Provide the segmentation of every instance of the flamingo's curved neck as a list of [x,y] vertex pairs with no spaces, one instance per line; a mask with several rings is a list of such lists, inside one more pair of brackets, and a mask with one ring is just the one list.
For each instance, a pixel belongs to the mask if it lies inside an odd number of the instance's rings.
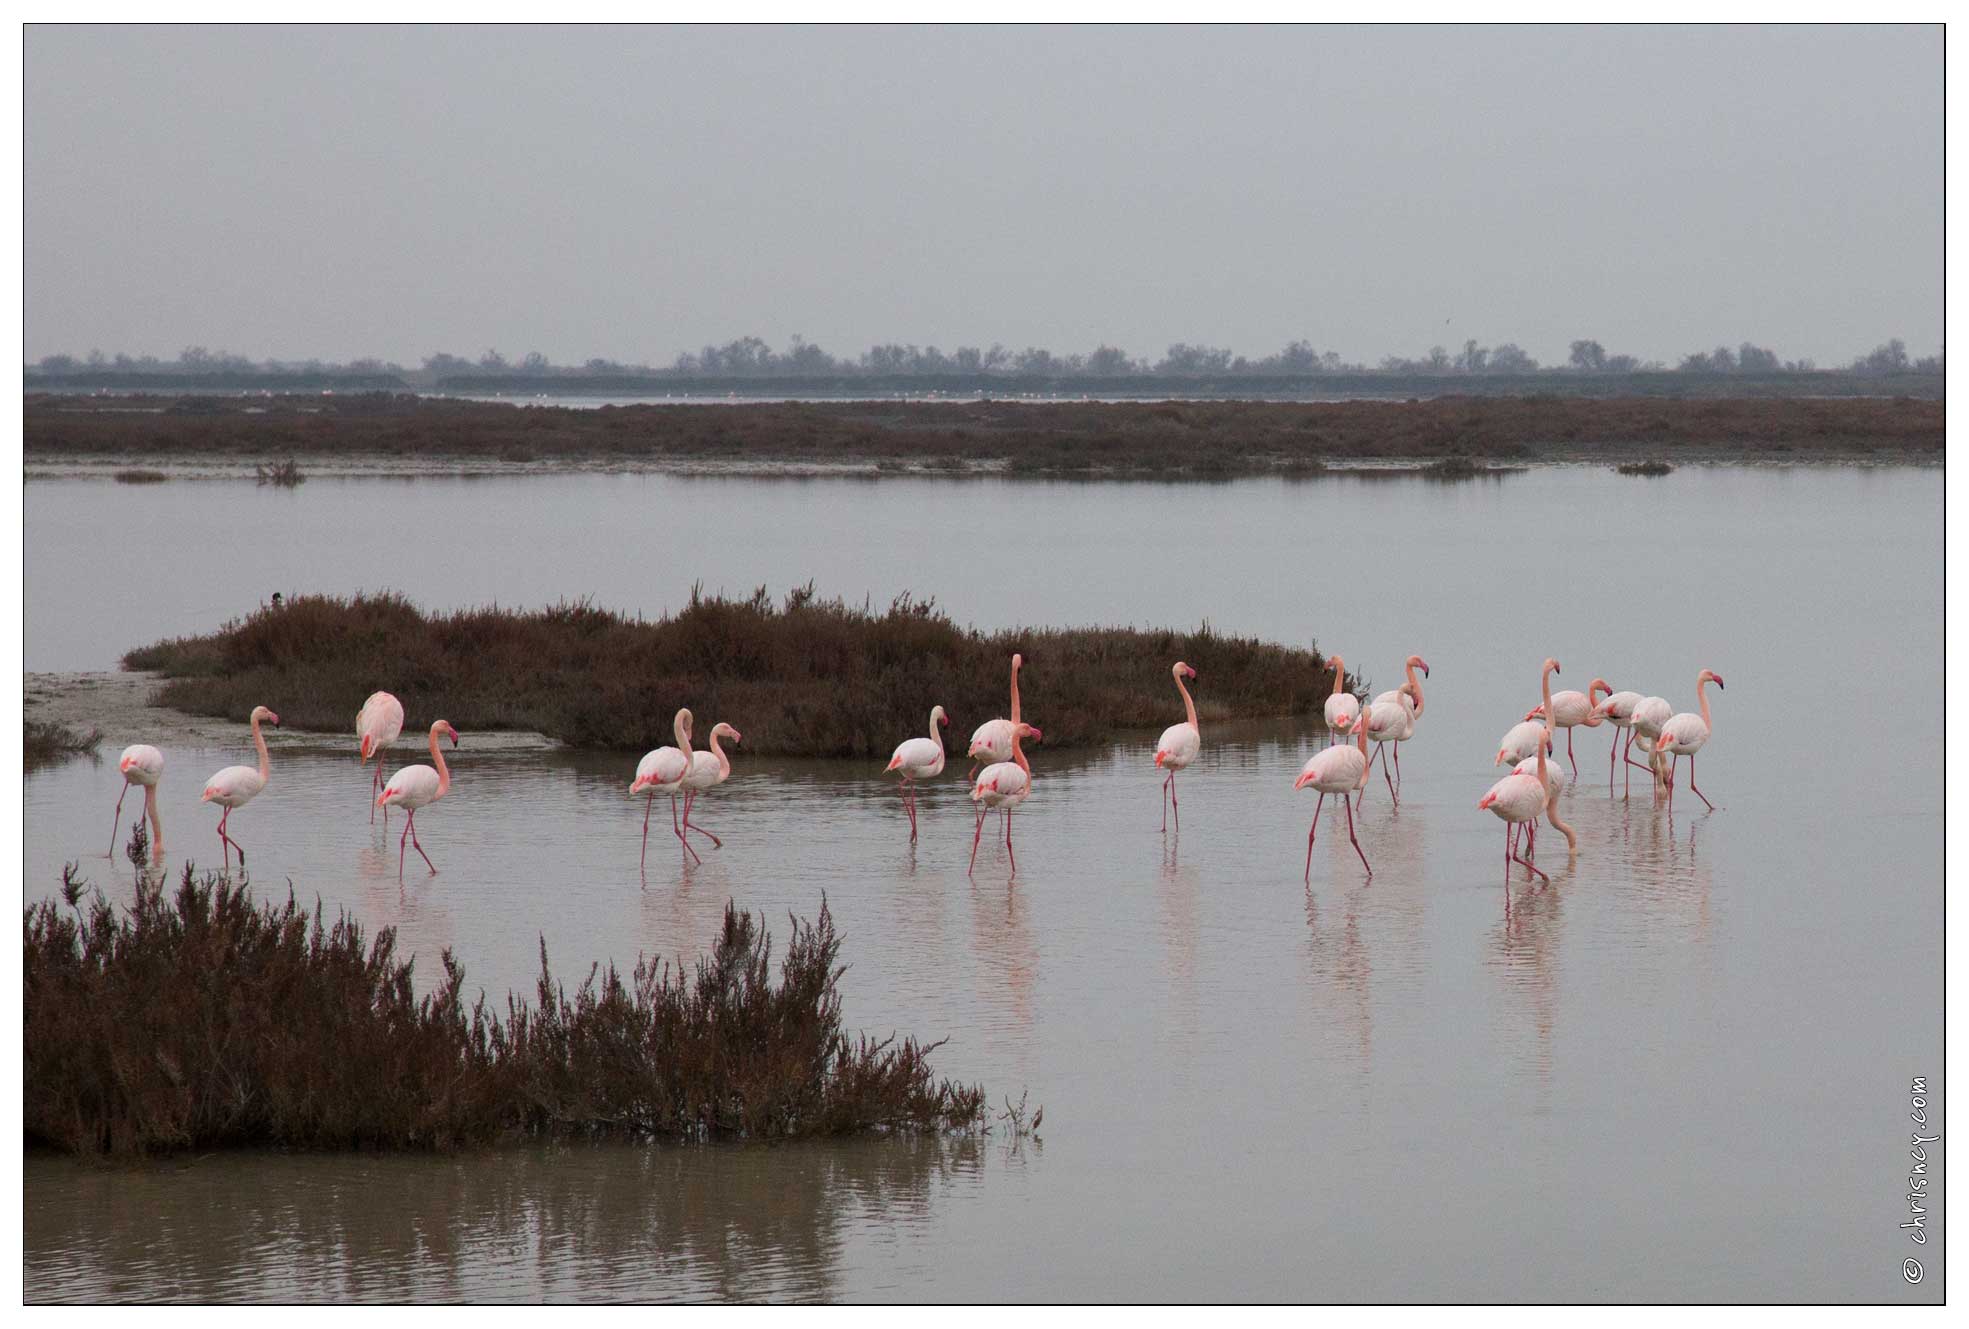
[[1561,832],[1567,840],[1569,855],[1577,852],[1577,837],[1572,827],[1560,819],[1557,812],[1557,797],[1548,791],[1547,802],[1547,817],[1550,824]]
[[1021,736],[1015,727],[1012,745],[1013,759],[1025,774],[1028,785],[1031,778],[1031,770],[1022,748]]
[[1332,659],[1332,666],[1334,673],[1334,678],[1332,692],[1332,696],[1339,696],[1343,692],[1344,664],[1342,657],[1335,655]]
[[262,733],[260,720],[256,715],[251,722],[252,733],[258,756],[258,773],[263,783],[270,779],[270,770],[268,749]]
[[1700,712],[1705,728],[1711,728],[1710,704],[1706,695],[1705,686],[1710,680],[1705,676],[1698,679],[1698,695]]
[[1184,701],[1186,709],[1187,722],[1192,729],[1198,729],[1197,713],[1194,704],[1181,675],[1176,673],[1175,681]]
[[1550,686],[1550,678],[1553,669],[1549,664],[1543,667],[1541,681],[1545,718],[1549,722],[1555,718],[1552,707],[1552,692]]
[[1357,725],[1358,749],[1363,757],[1367,757],[1367,736],[1365,722]]
[[1019,664],[1015,662],[1011,668],[1010,698],[1011,706],[1010,719],[1015,731],[1014,736],[1015,746],[1017,741],[1016,729],[1020,721],[1020,698],[1018,678],[1019,674]]
[[[1550,801],[1547,773],[1546,749],[1550,741],[1551,728],[1549,722],[1542,729],[1536,746],[1537,774],[1541,789],[1548,792],[1548,806]],[[1549,676],[1548,674],[1547,692],[1549,717]]]
[[450,782],[450,775],[440,747],[440,732],[435,726],[429,735],[429,745],[435,767],[439,776],[439,784],[438,797],[443,797],[448,790]]
[[1407,685],[1414,698],[1416,712],[1418,716],[1423,711],[1423,694],[1420,682],[1417,680],[1415,664],[1411,661],[1405,663]]
[[152,839],[154,849],[162,846],[161,822],[158,809],[156,784],[146,786],[144,814],[150,822],[152,829]]
[[929,722],[929,736],[937,745],[940,751],[944,749],[944,744],[938,719],[937,709],[933,708]]
[[710,737],[709,746],[719,765],[721,780],[728,778],[730,773],[730,764],[728,756],[721,747],[721,735],[715,726]]

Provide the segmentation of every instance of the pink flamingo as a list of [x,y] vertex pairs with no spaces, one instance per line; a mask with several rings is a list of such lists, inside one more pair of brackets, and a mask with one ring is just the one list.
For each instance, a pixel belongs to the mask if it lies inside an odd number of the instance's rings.
[[270,777],[268,749],[261,729],[262,720],[278,728],[280,722],[278,716],[266,706],[256,706],[249,717],[258,759],[258,768],[236,765],[222,769],[209,779],[201,795],[201,802],[213,802],[225,809],[218,824],[218,833],[222,841],[222,869],[229,864],[228,847],[239,852],[242,869],[246,866],[243,847],[229,837],[227,827],[231,811],[243,806],[265,789]]
[[635,780],[630,787],[630,794],[647,793],[645,821],[643,825],[642,864],[646,866],[648,823],[654,797],[660,792],[670,795],[673,812],[673,829],[686,854],[693,858],[698,857],[686,840],[677,811],[676,796],[691,765],[691,732],[694,721],[689,709],[680,709],[673,719],[673,731],[677,740],[677,746],[664,746],[646,753],[639,763]]
[[[1382,759],[1384,779],[1388,778],[1388,756],[1392,756],[1394,770],[1389,784],[1394,801],[1399,804],[1400,775],[1399,760],[1400,745],[1413,738],[1425,706],[1422,685],[1415,675],[1418,667],[1425,679],[1429,676],[1429,665],[1418,655],[1410,655],[1404,662],[1406,678],[1402,687],[1378,695],[1374,700],[1375,707],[1398,706],[1405,712],[1390,723],[1391,712],[1383,709],[1369,724],[1370,736],[1377,739],[1376,757]],[[1395,744],[1391,753],[1383,754],[1387,743]]]
[[[359,739],[360,764],[366,764],[373,755],[378,759],[372,782],[370,819],[373,824],[383,782],[383,751],[399,737],[403,728],[405,715],[403,706],[397,698],[387,691],[376,691],[367,698],[356,719],[356,732]],[[383,804],[386,828],[388,804]]]
[[1311,785],[1320,793],[1309,834],[1305,879],[1310,882],[1310,864],[1317,827],[1325,796],[1333,792],[1341,793],[1346,807],[1350,840],[1370,878],[1373,873],[1356,836],[1352,812],[1352,795],[1366,786],[1369,761],[1366,730],[1367,716],[1358,715],[1352,732],[1359,737],[1356,745],[1336,745],[1318,753],[1306,762],[1294,786],[1295,791]]
[[[1554,782],[1545,757],[1550,744],[1549,726],[1546,741],[1536,745],[1536,770],[1530,772],[1515,770],[1490,788],[1477,805],[1480,810],[1488,810],[1507,824],[1506,878],[1512,861],[1526,866],[1529,872],[1549,881],[1548,875],[1535,866],[1535,822],[1541,812],[1567,838],[1570,853],[1576,851],[1576,836],[1572,828],[1559,819]],[[1526,829],[1526,857],[1517,854],[1516,833],[1521,824]]]
[[[1643,699],[1640,693],[1629,691],[1611,692],[1594,707],[1595,714],[1615,728],[1614,740],[1610,748],[1609,767],[1609,797],[1613,796],[1611,782],[1615,766],[1622,752],[1623,742],[1630,748],[1634,737],[1632,730],[1634,710]],[[1629,757],[1628,766],[1636,765]]]
[[1711,732],[1710,706],[1702,687],[1711,681],[1721,690],[1725,689],[1723,679],[1711,670],[1705,669],[1699,673],[1697,685],[1700,713],[1678,713],[1662,725],[1660,738],[1655,747],[1657,758],[1663,753],[1671,754],[1675,760],[1666,777],[1666,787],[1671,808],[1675,777],[1680,755],[1689,755],[1691,759],[1690,787],[1712,812],[1715,808],[1695,784],[1695,755],[1708,742]]
[[1659,797],[1666,775],[1656,746],[1663,727],[1674,714],[1673,707],[1664,697],[1649,696],[1636,703],[1631,714],[1630,745],[1637,742],[1641,744],[1648,759],[1646,766],[1626,758],[1630,766],[1650,771],[1654,793]]
[[1611,687],[1602,679],[1596,678],[1591,681],[1587,694],[1568,689],[1553,695],[1546,687],[1546,701],[1539,707],[1534,708],[1524,717],[1529,721],[1543,716],[1550,719],[1555,727],[1565,729],[1568,735],[1568,755],[1574,781],[1579,777],[1572,747],[1572,729],[1579,726],[1596,727],[1606,719],[1597,710],[1597,694],[1603,690],[1611,693]]
[[451,777],[439,745],[440,737],[448,737],[455,749],[459,741],[459,734],[448,721],[437,720],[429,730],[429,745],[434,765],[414,764],[401,769],[389,781],[376,801],[381,805],[401,807],[407,811],[406,825],[400,840],[399,876],[402,881],[406,841],[418,849],[433,876],[438,872],[414,834],[414,819],[416,811],[445,797],[450,788]]
[[1012,761],[992,764],[979,773],[970,796],[979,805],[973,850],[968,871],[973,871],[986,811],[995,808],[1001,810],[1005,828],[1005,842],[1013,873],[1016,874],[1016,859],[1013,850],[1011,813],[1030,796],[1032,785],[1031,770],[1022,748],[1022,740],[1027,737],[1043,739],[1040,730],[1019,721],[1013,730]]
[[145,744],[136,744],[125,748],[119,757],[119,770],[125,782],[117,801],[108,857],[114,858],[117,831],[120,825],[120,811],[124,798],[134,784],[146,789],[143,816],[150,821],[153,857],[160,855],[162,850],[161,824],[157,807],[156,790],[164,769],[163,755],[158,748]]
[[1344,689],[1344,660],[1336,653],[1328,662],[1333,674],[1333,688],[1323,707],[1323,716],[1328,732],[1329,744],[1337,736],[1351,733],[1362,709],[1359,699]]
[[691,811],[697,795],[724,782],[731,773],[730,759],[720,745],[720,737],[727,737],[735,744],[743,742],[740,733],[729,724],[721,722],[713,726],[709,739],[710,752],[692,752],[690,768],[682,783],[686,791],[683,809],[683,826],[685,831],[695,830],[711,839],[715,847],[722,848],[722,842],[715,834],[691,821]]
[[899,788],[910,823],[912,843],[917,839],[917,824],[914,780],[935,778],[943,770],[946,756],[941,731],[949,722],[943,707],[935,705],[930,713],[929,736],[911,738],[898,745],[884,772],[900,772]]
[[967,752],[973,764],[967,775],[967,783],[974,779],[980,765],[1011,760],[1014,730],[1019,721],[1019,693],[1018,676],[1023,663],[1021,653],[1011,657],[1011,719],[998,718],[986,721],[973,732]]
[[[1176,803],[1175,778],[1177,772],[1191,764],[1200,751],[1200,734],[1194,702],[1184,683],[1184,677],[1196,678],[1196,671],[1180,660],[1172,666],[1172,675],[1186,707],[1186,721],[1166,729],[1160,737],[1155,752],[1155,767],[1169,771],[1164,783],[1163,832],[1167,832],[1170,807]],[[1177,824],[1180,831],[1180,810],[1177,806]]]

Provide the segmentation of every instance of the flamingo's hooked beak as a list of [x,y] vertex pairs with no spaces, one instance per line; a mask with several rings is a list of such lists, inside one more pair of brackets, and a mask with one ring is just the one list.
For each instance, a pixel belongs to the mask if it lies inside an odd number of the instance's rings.
[[270,713],[267,718],[269,723],[275,727],[280,727],[281,722],[278,715]]
[[1029,726],[1030,732],[1030,737],[1035,741],[1043,742],[1043,734],[1038,728]]
[[743,740],[741,734],[735,729],[731,731],[730,740],[735,744],[741,744]]
[[1419,666],[1424,675],[1425,679],[1430,676],[1430,669],[1427,663],[1425,662],[1419,662]]
[[1192,667],[1186,667],[1186,676],[1193,680],[1197,678],[1197,671]]
[[1721,677],[1712,674],[1712,680],[1720,690],[1726,690],[1724,683]]

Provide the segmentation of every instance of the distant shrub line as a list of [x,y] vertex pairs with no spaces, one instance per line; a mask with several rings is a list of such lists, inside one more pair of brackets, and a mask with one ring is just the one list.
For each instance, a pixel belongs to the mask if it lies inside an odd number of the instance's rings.
[[711,950],[689,973],[671,964],[640,960],[631,976],[594,968],[571,996],[549,971],[544,941],[535,1001],[509,996],[503,1016],[463,998],[464,971],[446,950],[443,979],[422,999],[412,993],[412,961],[397,959],[391,928],[369,941],[346,914],[331,922],[295,903],[256,903],[245,886],[186,865],[174,894],[141,877],[133,905],[120,911],[65,869],[62,895],[26,909],[23,1037],[26,1140],[72,1153],[124,1155],[239,1146],[446,1149],[534,1136],[773,1140],[880,1130],[931,1131],[979,1127],[984,1119],[984,1091],[934,1078],[926,1058],[939,1044],[848,1036],[841,1023],[839,941],[824,900],[816,922],[795,920],[774,981],[770,937],[748,912],[729,906]]
[[903,595],[882,611],[817,597],[809,584],[774,603],[763,586],[744,600],[694,593],[685,610],[652,623],[573,602],[529,614],[491,608],[427,614],[399,596],[297,597],[282,609],[257,612],[210,635],[161,642],[125,655],[126,666],[165,673],[159,703],[196,714],[244,717],[256,703],[275,706],[289,728],[348,732],[365,698],[379,687],[397,693],[415,725],[443,717],[462,729],[531,729],[579,746],[642,750],[669,742],[675,710],[690,706],[703,734],[720,719],[742,731],[744,754],[885,759],[899,741],[923,731],[931,706],[943,705],[953,719],[947,742],[960,759],[971,728],[1008,710],[1009,656],[1024,653],[1023,705],[1049,747],[1100,743],[1116,731],[1161,727],[1182,716],[1168,667],[1179,658],[1197,667],[1196,697],[1205,720],[1318,715],[1332,676],[1320,653],[1213,632],[1122,628],[1032,629],[985,634],[960,628],[932,602]]

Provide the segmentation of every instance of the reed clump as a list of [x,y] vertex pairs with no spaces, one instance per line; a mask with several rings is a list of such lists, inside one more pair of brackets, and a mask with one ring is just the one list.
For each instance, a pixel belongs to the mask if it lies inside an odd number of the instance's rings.
[[74,756],[93,754],[100,745],[101,733],[94,729],[84,732],[59,723],[29,719],[24,722],[24,767],[30,769]]
[[899,740],[920,731],[933,705],[943,705],[953,719],[948,742],[960,757],[970,728],[1008,711],[1008,658],[1022,652],[1024,708],[1051,747],[1105,742],[1115,731],[1161,727],[1182,715],[1168,670],[1180,658],[1197,668],[1196,702],[1205,721],[1317,714],[1332,687],[1332,674],[1320,653],[1212,631],[1123,628],[1024,629],[987,634],[960,628],[933,602],[904,594],[882,610],[819,597],[809,583],[775,602],[762,586],[746,599],[694,593],[684,610],[652,623],[575,602],[528,614],[493,608],[427,614],[399,596],[295,597],[280,613],[258,612],[210,635],[163,642],[127,654],[125,665],[164,673],[159,703],[196,714],[245,715],[256,703],[276,697],[286,725],[344,732],[369,693],[382,686],[398,694],[411,716],[446,717],[462,729],[532,729],[575,745],[643,750],[669,742],[675,710],[692,707],[702,732],[718,719],[740,728],[748,754],[885,759]]
[[118,484],[151,484],[167,482],[171,477],[166,472],[154,469],[138,468],[128,468],[115,471],[112,478]]
[[465,971],[446,950],[437,987],[420,999],[387,927],[370,940],[346,914],[332,921],[295,903],[257,903],[245,886],[186,866],[174,892],[140,874],[135,903],[120,911],[66,868],[61,894],[26,910],[23,1037],[26,1140],[75,1153],[122,1155],[228,1147],[446,1149],[523,1138],[785,1139],[859,1132],[968,1130],[985,1126],[984,1091],[935,1078],[926,1059],[940,1044],[849,1035],[843,1028],[838,990],[840,942],[824,900],[815,922],[794,921],[774,978],[771,938],[751,914],[728,904],[720,933],[694,968],[642,960],[629,977],[597,966],[572,994],[550,973],[544,944],[535,1000],[509,996],[503,1016],[463,996]]
[[255,465],[257,484],[291,488],[299,486],[306,478],[297,461],[291,458],[281,462]]
[[1672,472],[1675,468],[1673,464],[1659,459],[1622,463],[1615,467],[1618,474],[1625,476],[1652,477],[1664,476]]

